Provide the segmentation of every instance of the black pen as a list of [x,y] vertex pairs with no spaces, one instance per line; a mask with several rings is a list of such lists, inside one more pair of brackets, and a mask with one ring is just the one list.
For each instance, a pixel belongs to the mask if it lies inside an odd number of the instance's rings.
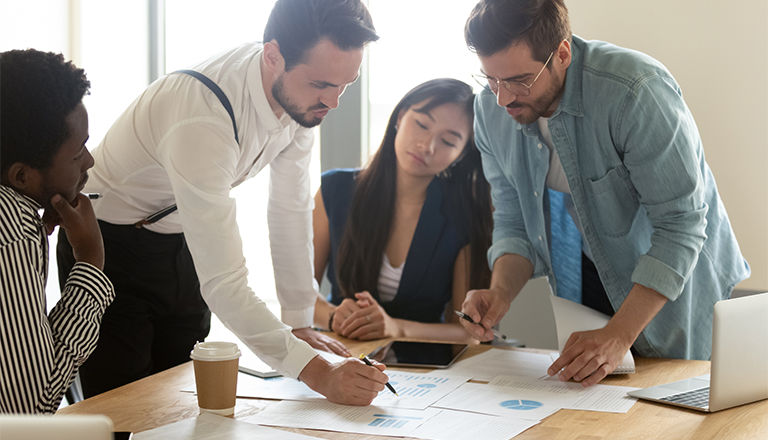
[[85,195],[91,200],[95,200],[99,199],[103,197],[103,195],[99,193],[82,193]]
[[[369,366],[374,366],[364,353],[359,356],[361,360]],[[397,396],[399,397],[398,393],[395,390],[390,384],[388,381],[385,385],[388,389]]]
[[[480,325],[476,323],[475,323],[473,319],[467,315],[459,311],[455,311],[455,312],[460,318],[465,320],[469,322],[470,323]],[[499,338],[505,341],[507,337],[495,329],[491,329],[494,335]]]

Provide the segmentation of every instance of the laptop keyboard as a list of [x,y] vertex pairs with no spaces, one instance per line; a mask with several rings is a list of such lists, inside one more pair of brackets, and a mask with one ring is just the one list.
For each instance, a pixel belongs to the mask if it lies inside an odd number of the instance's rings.
[[701,408],[708,408],[709,400],[709,386],[704,388],[698,389],[676,394],[669,396],[660,398],[659,400]]

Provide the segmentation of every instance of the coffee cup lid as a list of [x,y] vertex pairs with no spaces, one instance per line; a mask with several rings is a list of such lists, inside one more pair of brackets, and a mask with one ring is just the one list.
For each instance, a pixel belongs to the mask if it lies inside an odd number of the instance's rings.
[[241,353],[237,346],[237,344],[229,342],[197,342],[193,350],[190,355],[190,358],[194,360],[205,361],[222,361],[236,359],[240,357]]

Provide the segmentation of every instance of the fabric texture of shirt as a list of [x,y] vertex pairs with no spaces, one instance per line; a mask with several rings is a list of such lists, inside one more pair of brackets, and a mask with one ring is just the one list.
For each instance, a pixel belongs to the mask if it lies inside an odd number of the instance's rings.
[[[375,292],[371,292],[390,317],[428,323],[443,322],[445,307],[452,299],[453,268],[459,251],[469,243],[468,225],[452,207],[439,181],[436,177],[427,188],[427,194],[404,265],[397,292],[392,301],[383,302]],[[344,232],[356,186],[357,170],[341,169],[324,172],[321,181],[321,192],[329,222],[331,251],[329,259],[327,276],[331,285],[330,301],[338,306],[344,298],[337,283],[336,272],[338,251]]]
[[[131,224],[176,202],[179,210],[146,228],[157,233],[184,233],[200,280],[202,295],[212,312],[253,351],[283,374],[295,378],[316,353],[309,345],[293,336],[290,327],[303,328],[312,325],[317,286],[313,276],[311,215],[313,202],[310,191],[309,163],[313,137],[312,130],[301,127],[286,114],[278,119],[271,109],[263,89],[260,65],[262,46],[257,43],[249,43],[225,52],[193,67],[216,83],[228,98],[234,111],[240,143],[235,141],[231,119],[215,94],[195,78],[182,74],[170,74],[151,84],[116,121],[93,154],[96,163],[85,190],[102,193],[104,197],[94,204],[98,218],[114,224]],[[247,270],[237,223],[235,201],[229,194],[231,189],[259,172],[268,165],[270,169],[268,224],[277,293],[282,309],[283,325],[267,308],[247,284]]]
[[[548,120],[553,144],[560,159],[592,257],[613,308],[617,310],[636,283],[654,289],[670,300],[638,337],[634,346],[643,356],[708,359],[711,353],[711,325],[714,302],[728,298],[735,285],[750,275],[749,265],[743,258],[705,157],[698,130],[675,80],[661,63],[646,55],[599,41],[586,41],[574,35],[571,60],[559,106]],[[496,97],[486,88],[476,99],[475,139],[482,153],[485,173],[492,186],[495,225],[493,243],[488,253],[491,268],[496,259],[507,253],[519,254],[534,263],[534,277],[547,276],[554,293],[566,288],[556,274],[555,259],[581,259],[578,253],[561,258],[561,247],[548,245],[555,240],[549,221],[552,198],[544,185],[550,162],[549,149],[536,147],[541,143],[538,124],[520,125],[496,104]]]
[[378,291],[381,302],[389,302],[393,300],[397,293],[402,276],[404,264],[402,264],[396,268],[392,266],[385,252],[383,254],[383,259],[378,284]]
[[48,243],[44,225],[38,212],[41,208],[36,202],[5,186],[0,186],[0,413],[55,413],[64,393],[75,377],[78,368],[96,347],[101,317],[115,295],[111,283],[100,270],[85,262],[78,262],[70,273],[60,300],[47,317],[45,289],[48,269]]

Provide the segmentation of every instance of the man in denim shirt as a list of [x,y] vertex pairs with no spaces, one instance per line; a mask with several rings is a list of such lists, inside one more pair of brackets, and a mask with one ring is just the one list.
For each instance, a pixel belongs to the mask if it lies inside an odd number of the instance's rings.
[[[580,380],[585,387],[598,382],[618,365],[630,346],[641,356],[698,359],[710,358],[713,303],[729,297],[735,285],[749,276],[749,266],[743,259],[703,151],[699,133],[677,83],[663,65],[646,55],[603,42],[583,40],[571,34],[566,7],[562,0],[481,0],[468,19],[464,33],[470,49],[478,54],[483,72],[475,77],[488,86],[476,99],[476,140],[492,190],[495,209],[493,243],[487,255],[494,274],[491,289],[470,291],[462,309],[481,325],[462,322],[473,335],[486,341],[492,338],[490,327],[500,321],[528,278],[547,276],[555,293],[582,289],[582,303],[613,316],[606,328],[572,334],[560,357],[547,372],[564,380]],[[559,220],[571,217],[570,229],[580,243],[569,248]]]

